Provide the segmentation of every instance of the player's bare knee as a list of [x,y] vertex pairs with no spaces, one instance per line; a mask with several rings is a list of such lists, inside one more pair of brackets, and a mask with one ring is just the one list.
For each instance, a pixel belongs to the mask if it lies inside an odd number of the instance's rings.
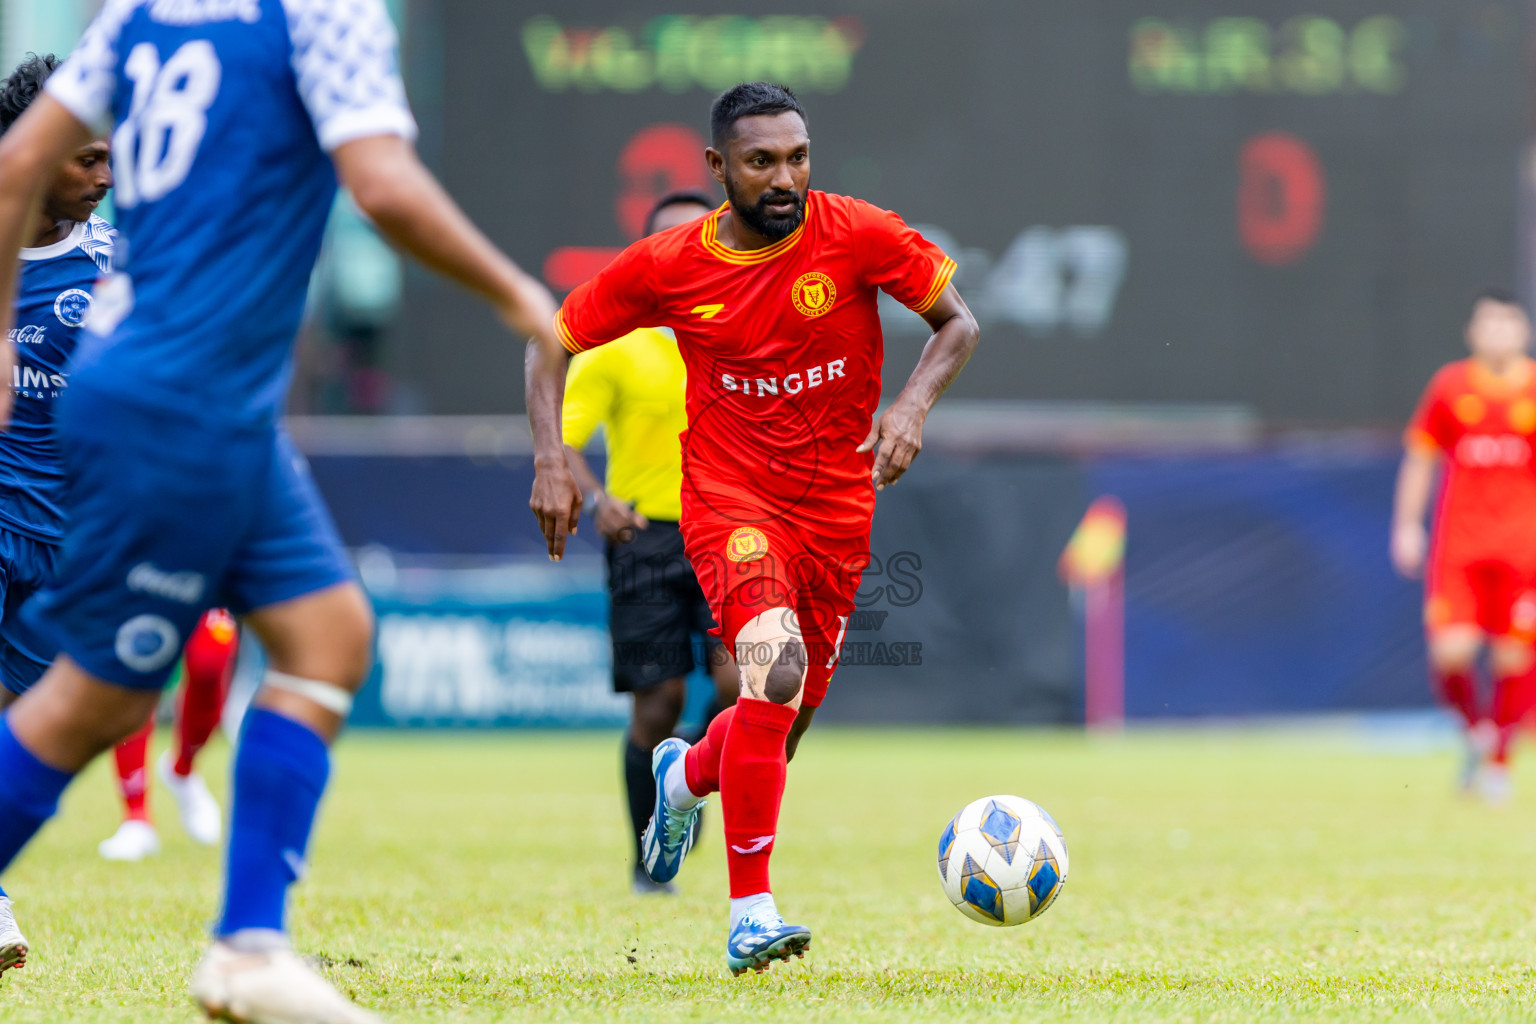
[[1523,674],[1529,671],[1536,662],[1536,650],[1529,641],[1514,637],[1505,637],[1493,642],[1490,646],[1490,666],[1496,674],[1503,677]]
[[791,610],[787,608],[774,608],[757,616],[740,629],[735,639],[735,656],[740,670],[741,696],[797,707],[805,674],[806,656]]
[[1442,673],[1460,673],[1473,671],[1482,645],[1482,636],[1478,631],[1459,628],[1445,628],[1431,637],[1428,647],[1429,660],[1436,671]]
[[1430,661],[1433,668],[1441,674],[1457,674],[1475,671],[1478,653],[1476,648],[1463,648],[1458,646],[1430,650]]
[[803,643],[795,638],[784,643],[777,658],[775,658],[766,675],[763,688],[764,699],[777,704],[790,704],[800,695],[806,672],[806,653]]

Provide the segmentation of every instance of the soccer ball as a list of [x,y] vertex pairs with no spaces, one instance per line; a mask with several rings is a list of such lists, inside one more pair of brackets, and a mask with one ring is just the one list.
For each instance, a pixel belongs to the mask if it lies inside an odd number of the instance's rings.
[[1033,802],[1016,796],[1000,795],[982,798],[964,807],[946,826],[939,841],[937,865],[944,891],[955,907],[972,920],[995,926],[1014,926],[1031,920],[1043,913],[1058,896],[1066,881],[1069,863],[1064,836],[1052,816]]

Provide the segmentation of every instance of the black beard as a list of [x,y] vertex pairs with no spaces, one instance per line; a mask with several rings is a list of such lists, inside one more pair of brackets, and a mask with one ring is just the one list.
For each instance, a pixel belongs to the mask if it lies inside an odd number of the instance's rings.
[[[735,190],[727,180],[726,190],[732,211],[746,224],[757,233],[775,242],[787,237],[800,227],[804,214],[805,196],[792,191],[770,191],[763,194],[753,206],[746,206],[738,201]],[[793,196],[795,205],[792,213],[785,215],[767,213],[766,206],[769,201],[785,199]]]

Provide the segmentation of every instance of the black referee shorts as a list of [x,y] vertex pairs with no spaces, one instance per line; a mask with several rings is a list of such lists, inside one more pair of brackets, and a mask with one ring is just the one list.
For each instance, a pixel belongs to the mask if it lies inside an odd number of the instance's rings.
[[606,545],[611,615],[614,690],[619,693],[642,690],[691,672],[703,657],[712,657],[723,642],[708,632],[716,626],[685,551],[679,523],[651,520],[648,529],[634,531],[633,541]]

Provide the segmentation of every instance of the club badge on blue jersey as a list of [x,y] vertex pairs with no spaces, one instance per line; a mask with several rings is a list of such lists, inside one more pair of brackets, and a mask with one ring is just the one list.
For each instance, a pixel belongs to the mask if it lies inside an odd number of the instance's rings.
[[79,327],[83,325],[89,314],[91,307],[91,293],[81,288],[71,288],[59,294],[54,303],[54,315],[64,324],[69,327]]

